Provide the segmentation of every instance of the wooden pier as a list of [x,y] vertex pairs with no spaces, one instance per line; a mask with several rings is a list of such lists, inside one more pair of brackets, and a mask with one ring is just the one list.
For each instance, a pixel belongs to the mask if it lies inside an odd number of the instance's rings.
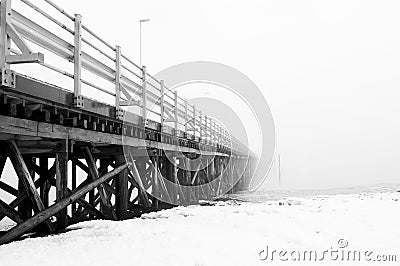
[[[207,116],[166,87],[164,82],[148,74],[145,67],[141,67],[122,54],[120,46],[112,46],[82,24],[81,15],[72,16],[49,0],[43,1],[47,8],[52,8],[62,13],[73,26],[69,27],[46,13],[45,9],[26,0],[22,2],[60,27],[60,31],[66,31],[73,35],[74,43],[70,43],[13,9],[11,0],[2,0],[0,12],[0,62],[1,72],[0,105],[0,171],[3,172],[8,158],[16,173],[17,187],[12,186],[0,177],[0,189],[13,199],[8,202],[0,197],[0,220],[8,217],[18,225],[0,235],[0,244],[8,243],[28,233],[45,234],[62,231],[69,225],[91,219],[105,219],[118,220],[139,217],[142,213],[180,205],[198,204],[202,200],[211,200],[226,193],[246,190],[253,171],[249,150],[237,140],[218,122]],[[36,64],[42,66],[44,71],[70,77],[74,82],[74,87],[70,90],[62,88],[64,84],[51,84],[12,70],[13,64]],[[50,53],[71,62],[74,66],[74,73],[69,73],[45,62],[46,54],[36,52],[30,48],[30,43],[40,46]],[[110,105],[86,96],[83,85],[92,87],[115,98],[115,105]],[[113,91],[84,79],[83,72],[87,71],[112,84]],[[83,49],[83,42],[110,60],[114,67],[110,68],[98,58]],[[101,50],[87,36],[107,47],[108,51]],[[150,104],[157,105],[159,111],[149,110]],[[137,113],[129,111],[132,105],[141,110]]]

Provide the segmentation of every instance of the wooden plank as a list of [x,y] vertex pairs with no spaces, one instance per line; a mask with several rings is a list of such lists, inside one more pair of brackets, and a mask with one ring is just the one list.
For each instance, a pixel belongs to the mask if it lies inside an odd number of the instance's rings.
[[[103,205],[107,212],[108,217],[112,219],[117,220],[117,216],[112,207],[107,196],[105,189],[102,183],[101,183],[97,189],[98,189],[101,199],[101,201]],[[97,167],[94,159],[90,151],[89,147],[84,147],[83,149],[85,158],[88,165],[89,170],[92,180],[95,180],[99,178],[99,175]]]
[[105,182],[109,180],[128,167],[127,163],[116,168],[112,171],[93,181],[89,184],[72,193],[72,194],[66,197],[61,201],[56,203],[50,207],[36,214],[30,219],[16,226],[6,233],[0,238],[0,245],[7,243],[21,236],[33,228],[47,220],[56,213],[63,209],[73,202],[77,200],[96,187]]
[[23,222],[23,218],[21,216],[15,209],[11,207],[7,204],[1,200],[0,201],[0,213],[2,213],[18,224],[22,223]]
[[[8,147],[10,154],[10,158],[16,172],[23,185],[28,196],[31,200],[34,206],[39,212],[44,210],[45,208],[40,198],[38,191],[37,191],[33,180],[30,174],[19,150],[14,140],[10,140],[6,143],[8,143]],[[46,220],[46,225],[50,231],[54,231],[54,228],[50,220]]]

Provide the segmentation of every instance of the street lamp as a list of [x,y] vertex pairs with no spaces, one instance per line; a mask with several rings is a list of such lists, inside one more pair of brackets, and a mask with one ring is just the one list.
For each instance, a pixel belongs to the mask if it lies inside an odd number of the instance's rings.
[[151,20],[149,19],[141,19],[140,21],[139,19],[140,27],[140,67],[142,67],[142,23],[148,22]]

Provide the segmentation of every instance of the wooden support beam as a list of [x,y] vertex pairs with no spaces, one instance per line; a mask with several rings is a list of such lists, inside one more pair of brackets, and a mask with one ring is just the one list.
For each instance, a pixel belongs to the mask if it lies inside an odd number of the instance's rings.
[[[18,197],[25,195],[26,195],[25,199],[20,201],[20,202],[18,205],[18,210],[24,220],[28,219],[32,216],[33,208],[32,202],[30,198],[28,197],[23,181],[20,179],[18,179]],[[27,163],[31,161],[29,160],[25,161],[27,162]]]
[[0,182],[0,189],[1,189],[16,197],[18,197],[18,190],[5,183],[1,181]]
[[[41,199],[43,203],[46,208],[49,206],[49,195],[50,187],[51,187],[48,181],[46,180],[40,188],[40,193]],[[42,157],[40,158],[39,159],[40,174],[40,178],[48,179],[49,178],[48,173],[49,175],[48,162],[48,158]]]
[[[97,167],[94,159],[88,146],[83,148],[85,158],[88,165],[89,170],[92,180],[95,180],[99,178],[99,175]],[[106,209],[108,217],[112,219],[117,220],[117,216],[113,209],[112,208],[111,203],[110,203],[103,185],[102,182],[97,189],[98,189],[101,199],[103,206]]]
[[7,243],[14,240],[38,225],[49,219],[52,216],[66,207],[73,202],[77,200],[96,187],[105,182],[106,182],[128,167],[127,163],[116,168],[112,171],[93,181],[89,184],[75,191],[70,195],[61,200],[45,210],[41,211],[40,213],[36,214],[30,219],[16,226],[3,235],[0,239],[0,245]]
[[22,223],[23,222],[23,218],[21,216],[15,209],[11,207],[7,204],[1,200],[0,201],[0,213],[2,213],[18,224]]
[[[25,192],[24,194],[18,197],[9,204],[9,205],[11,208],[15,208],[21,204],[21,202],[22,202],[27,199],[27,196]],[[4,214],[0,214],[0,221],[5,218],[5,215]]]
[[221,161],[220,159],[218,162],[219,165],[218,168],[220,172],[219,173],[219,178],[218,187],[216,192],[216,196],[219,197],[221,196],[221,189],[223,182],[223,180],[226,174],[225,166]]
[[44,170],[44,167],[41,167],[37,165],[31,160],[30,160],[25,161],[25,162],[28,168],[33,171],[40,176],[35,182],[36,187],[39,187],[43,185],[50,177],[54,177],[56,173],[56,166],[55,161],[51,168],[47,170]]
[[150,204],[149,199],[147,195],[146,189],[144,187],[142,182],[141,177],[137,168],[136,163],[131,153],[130,156],[131,161],[130,159],[131,166],[130,168],[134,179],[138,185],[139,187],[139,193],[138,193],[142,199],[141,198],[142,202],[140,203],[144,204],[145,207],[150,207]]
[[[10,154],[10,158],[16,172],[23,185],[28,196],[31,200],[38,212],[43,211],[45,208],[36,189],[34,182],[29,172],[20,152],[14,140],[8,140],[8,147]],[[46,220],[46,225],[50,231],[54,231],[54,228],[50,220]]]
[[82,199],[78,199],[76,202],[86,210],[87,212],[96,217],[99,219],[106,219],[109,218],[95,208],[86,201]]
[[158,173],[158,165],[159,159],[158,161],[158,156],[152,156],[151,159],[153,171],[152,172],[152,192],[153,198],[152,207],[154,208],[158,208],[159,206],[160,191],[160,187]]
[[197,160],[190,160],[191,168],[193,170],[195,169],[194,173],[192,170],[192,175],[190,184],[195,205],[196,204],[198,204],[199,200],[199,196],[198,177],[201,166],[201,163],[196,161]]
[[[129,153],[131,167],[130,167],[132,178],[133,179],[130,179],[131,183],[138,188],[138,195],[140,199],[139,205],[140,204],[148,208],[151,207],[150,201],[147,192],[147,190],[143,184],[142,177],[140,173],[139,172],[138,167],[143,165],[133,158],[132,153]],[[142,171],[142,175],[143,173],[145,171]]]
[[[116,190],[115,188],[116,194],[116,210],[119,221],[120,220],[126,219],[127,215],[128,205],[129,198],[128,200],[128,169],[125,169],[125,170],[119,173],[119,177],[116,181]],[[120,155],[115,157],[115,160],[117,164],[121,164],[125,163],[125,159],[124,155]]]
[[[28,199],[28,197],[24,190],[22,190],[22,193],[14,200],[9,204],[11,206],[9,207],[15,208],[21,204],[24,200]],[[39,179],[34,182],[36,188],[43,186],[44,182],[48,180],[49,180],[49,184],[51,184],[51,178],[55,175],[55,171],[53,175],[49,174],[48,176],[44,177],[40,177]],[[5,216],[2,214],[0,214],[0,222]],[[82,183],[81,186],[88,184],[88,181],[86,181]],[[53,173],[51,169],[50,168],[49,173]],[[55,180],[53,181],[54,185],[55,185]],[[55,165],[53,165],[54,167],[55,170]]]
[[[86,201],[82,198],[77,199],[76,202],[86,210],[87,210],[87,212],[100,219],[107,219],[107,217]],[[74,192],[67,188],[65,188],[65,195],[72,195],[73,193]]]
[[83,163],[79,160],[75,158],[72,158],[71,161],[73,162],[80,168],[85,172],[88,174],[89,174],[89,168]]
[[[161,188],[164,190],[160,190],[160,196],[162,196],[162,199],[166,199],[167,202],[171,203],[172,201],[171,197],[163,178],[161,173],[160,172],[157,168],[158,174],[157,176],[160,187]],[[164,193],[161,192],[163,191]]]
[[116,195],[117,193],[116,189],[111,185],[107,183],[103,183],[103,185],[108,194],[109,194],[113,195],[112,194]]
[[[56,153],[56,201],[58,202],[65,198],[65,192],[67,187],[68,175],[68,152],[58,152],[60,153]],[[57,230],[61,230],[65,229],[68,225],[68,219],[67,210],[66,208],[57,213],[56,218],[57,216]]]
[[[197,183],[197,180],[201,166],[201,162],[200,164],[199,162],[197,167],[192,167],[192,169],[196,169],[196,170],[191,180],[191,185],[195,185],[193,184]],[[193,161],[192,163],[191,161],[192,165],[194,165]]]
[[[72,183],[72,190],[75,190],[77,185],[77,166],[75,162],[73,161],[72,160],[71,172],[72,170],[72,175],[71,179]],[[77,208],[75,201],[71,206],[72,210],[71,213],[71,215],[73,218],[76,212],[76,206]]]
[[184,169],[188,169],[186,170],[184,170],[184,181],[183,185],[185,185],[186,194],[185,197],[185,204],[183,205],[187,205],[191,203],[192,194],[192,190],[190,185],[191,177],[192,173],[191,172],[192,169],[190,159],[186,157],[184,159],[183,157]]
[[[96,200],[95,195],[95,190],[91,190],[91,192],[90,190],[88,194],[89,200],[89,204],[92,206],[96,206],[95,201]],[[96,217],[91,213],[89,213],[89,219],[93,219]],[[93,179],[90,178],[90,174],[89,173],[89,177],[92,181]]]
[[[166,183],[169,185],[167,185],[169,193],[171,200],[171,204],[176,205],[178,205],[178,192],[175,184],[179,184],[179,182],[177,178],[177,174],[176,163],[175,164],[176,157],[167,158],[169,157],[164,157],[165,178],[169,180],[172,183]],[[173,162],[172,163],[169,159],[173,160]]]
[[[37,188],[43,186],[43,184],[47,181],[49,181],[49,187],[54,184],[54,187],[56,183],[53,177],[54,177],[55,173],[55,164],[48,170],[48,174],[40,177],[39,179],[35,181],[35,187]],[[24,200],[28,199],[28,197],[24,189],[23,189],[19,195],[18,193],[18,197],[9,204],[11,208],[15,208],[21,204]],[[83,186],[89,183],[87,179],[79,186]],[[4,220],[4,215],[0,213],[0,222],[3,218]],[[54,180],[54,182],[51,181]],[[22,182],[21,185],[22,187]]]
[[[93,216],[92,218],[96,217],[101,219],[105,219],[109,218],[93,207],[95,206],[95,198],[93,194],[93,204],[91,204],[84,200],[84,195],[82,198],[78,199],[75,202],[71,203],[76,205],[76,203],[77,203],[86,210],[89,215]],[[90,183],[90,180],[86,179],[85,181],[81,183],[78,187],[76,187],[71,191],[68,187],[65,188],[64,195],[69,195],[73,193],[72,191],[77,190],[82,188]],[[49,184],[56,185],[56,180],[54,177],[50,177],[48,181],[49,181]],[[77,212],[75,209],[75,213]]]
[[0,178],[1,178],[4,168],[7,158],[6,156],[0,156]]

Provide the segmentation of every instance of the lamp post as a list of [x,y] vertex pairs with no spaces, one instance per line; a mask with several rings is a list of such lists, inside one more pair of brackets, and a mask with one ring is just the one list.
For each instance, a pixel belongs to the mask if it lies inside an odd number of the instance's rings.
[[148,22],[151,20],[149,19],[141,19],[140,21],[139,19],[140,27],[140,67],[142,67],[142,23]]

